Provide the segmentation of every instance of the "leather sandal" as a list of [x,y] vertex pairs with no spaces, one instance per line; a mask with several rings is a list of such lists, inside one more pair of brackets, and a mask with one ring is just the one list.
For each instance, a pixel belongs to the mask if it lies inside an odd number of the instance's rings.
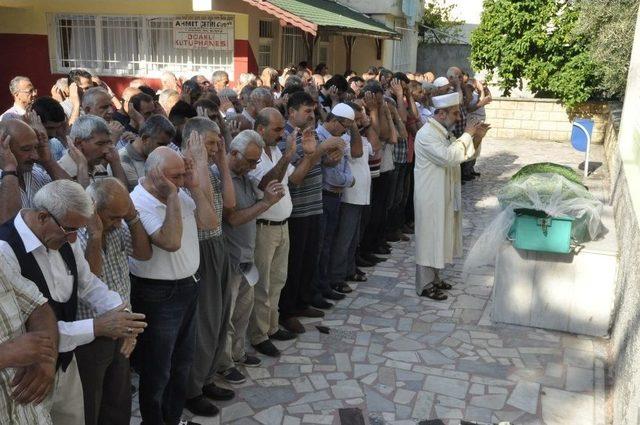
[[441,282],[433,283],[434,287],[440,290],[448,290],[452,289],[452,285],[444,281],[439,281]]
[[439,289],[434,286],[430,286],[430,287],[424,289],[420,295],[431,299],[439,301],[445,300],[449,297]]

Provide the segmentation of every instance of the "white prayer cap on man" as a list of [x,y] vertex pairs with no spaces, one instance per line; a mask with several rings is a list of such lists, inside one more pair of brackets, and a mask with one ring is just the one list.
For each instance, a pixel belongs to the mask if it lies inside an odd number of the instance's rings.
[[344,103],[340,103],[333,107],[334,108],[330,112],[335,116],[351,120],[355,120],[355,113],[353,109],[348,105]]
[[437,109],[443,109],[459,105],[460,103],[460,97],[458,91],[453,93],[433,97],[432,100],[433,106]]
[[446,86],[450,84],[449,80],[445,77],[439,77],[435,79],[433,83],[434,84],[436,88],[440,88]]

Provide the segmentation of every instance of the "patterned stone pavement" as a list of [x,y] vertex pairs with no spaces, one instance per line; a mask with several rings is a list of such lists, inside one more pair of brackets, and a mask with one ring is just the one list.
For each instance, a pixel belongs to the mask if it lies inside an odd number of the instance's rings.
[[[606,340],[491,322],[489,315],[493,276],[491,269],[462,278],[462,258],[442,274],[454,287],[447,302],[437,302],[416,296],[414,289],[413,241],[396,244],[387,261],[369,270],[369,281],[355,286],[356,290],[327,314],[323,320],[304,319],[308,331],[293,342],[276,343],[284,354],[278,359],[263,358],[263,367],[246,370],[248,382],[235,388],[238,396],[232,401],[218,404],[223,410],[217,418],[192,418],[203,424],[271,425],[340,424],[339,409],[358,407],[371,425],[391,424],[408,425],[429,418],[438,418],[449,424],[458,424],[461,419],[482,423],[510,421],[514,424],[559,424],[604,425],[604,369],[606,361]],[[465,254],[496,212],[496,190],[521,166],[532,162],[553,161],[576,167],[583,157],[566,144],[546,142],[486,140],[477,168],[483,176],[463,186]],[[321,324],[330,328],[330,334],[321,334],[314,327]],[[139,423],[139,412],[135,401],[133,423]]]

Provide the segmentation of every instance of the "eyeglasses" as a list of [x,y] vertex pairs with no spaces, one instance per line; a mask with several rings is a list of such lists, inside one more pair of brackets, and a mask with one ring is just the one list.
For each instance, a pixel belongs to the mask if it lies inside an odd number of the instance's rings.
[[239,154],[251,165],[256,165],[260,163],[261,161],[261,159],[254,160],[246,158],[246,157],[243,153],[238,151]]
[[51,212],[46,209],[45,210],[53,220],[63,233],[67,236],[74,234],[75,234],[79,231],[85,227],[79,228],[66,228],[60,224],[58,220]]
[[33,88],[34,89],[24,90],[18,90],[18,93],[35,94],[37,94],[37,89]]

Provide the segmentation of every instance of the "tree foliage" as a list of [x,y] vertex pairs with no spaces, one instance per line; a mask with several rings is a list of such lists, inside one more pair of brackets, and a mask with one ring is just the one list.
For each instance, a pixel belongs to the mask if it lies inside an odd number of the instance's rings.
[[634,32],[640,0],[583,0],[578,3],[580,14],[577,26],[577,33],[588,40],[588,53],[595,66],[595,74],[599,83],[597,90],[605,97],[622,97],[624,94],[634,36]]
[[420,22],[422,26],[420,32],[423,42],[430,43],[445,43],[457,40],[461,34],[461,26],[465,22],[454,18],[453,13],[456,4],[445,4],[443,0],[427,0],[425,4],[425,9],[424,14]]
[[594,93],[595,67],[587,52],[586,37],[582,36],[575,30],[579,15],[579,9],[574,1],[566,0],[485,0],[480,26],[473,32],[471,39],[472,49],[471,58],[474,67],[497,73],[500,86],[507,96],[514,87],[521,87],[523,79],[527,80],[531,89],[540,96],[558,97],[570,107],[590,99]]

